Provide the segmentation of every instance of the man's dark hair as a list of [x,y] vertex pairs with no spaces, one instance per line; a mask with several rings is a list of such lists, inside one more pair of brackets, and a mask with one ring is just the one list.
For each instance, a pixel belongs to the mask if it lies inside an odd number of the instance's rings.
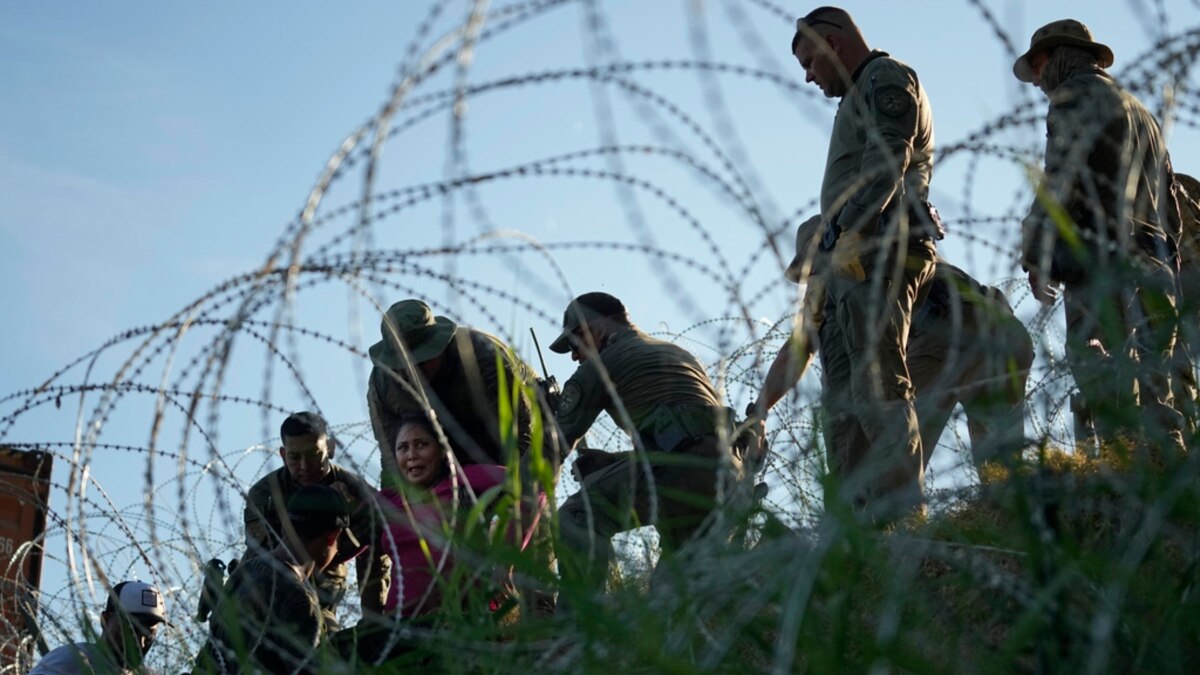
[[329,433],[328,424],[319,414],[307,411],[292,413],[282,424],[280,430],[281,439],[288,437],[293,437],[307,435],[324,435],[332,439]]
[[349,507],[344,497],[336,489],[323,485],[310,485],[303,487],[290,497],[287,502],[287,511],[289,519],[298,536],[305,541],[345,528],[349,526]]

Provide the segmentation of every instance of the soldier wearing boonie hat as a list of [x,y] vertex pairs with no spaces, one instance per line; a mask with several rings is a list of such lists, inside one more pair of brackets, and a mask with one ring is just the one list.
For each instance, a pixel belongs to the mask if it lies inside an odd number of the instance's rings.
[[[652,338],[632,324],[623,302],[608,293],[592,292],[573,299],[564,313],[562,333],[551,344],[552,351],[570,354],[580,365],[565,385],[556,418],[566,450],[575,449],[602,411],[641,444],[634,452],[612,453],[581,448],[574,470],[583,485],[559,510],[563,543],[568,551],[558,552],[563,576],[577,578],[586,588],[603,590],[612,554],[612,536],[640,525],[653,524],[659,532],[664,555],[669,555],[699,531],[705,519],[715,506],[719,471],[724,461],[720,438],[728,441],[734,414],[724,405],[700,361],[678,345]],[[736,475],[741,461],[730,457]],[[560,594],[559,607],[565,606]]]
[[1106,45],[1095,41],[1090,30],[1078,20],[1064,19],[1049,23],[1035,31],[1031,38],[1029,49],[1014,62],[1013,73],[1022,82],[1035,83],[1040,71],[1040,66],[1036,67],[1034,62],[1059,47],[1067,46],[1082,49],[1094,55],[1094,62],[1097,67],[1104,68],[1111,67],[1115,59],[1112,50]]
[[[457,460],[464,464],[507,464],[499,423],[500,374],[496,363],[500,360],[509,387],[515,381],[531,384],[536,380],[535,372],[498,338],[479,330],[459,326],[446,316],[435,316],[427,303],[411,298],[391,305],[381,321],[381,340],[368,348],[373,365],[367,397],[375,437],[379,445],[383,486],[395,486],[398,475],[391,450],[398,425],[409,414],[425,414],[436,420],[444,431]],[[530,400],[522,395],[516,410],[519,450],[523,455],[530,443]]]
[[159,626],[168,623],[163,596],[155,586],[138,580],[120,582],[111,588],[101,618],[102,629],[99,641],[70,644],[52,650],[30,671],[30,675],[47,675],[95,673],[156,672],[141,665],[153,642]]
[[[426,302],[407,298],[392,305],[381,320],[381,340],[368,349],[374,366],[369,379],[367,401],[375,437],[380,449],[382,488],[403,489],[393,449],[396,435],[403,422],[415,415],[429,417],[444,433],[455,459],[462,464],[509,465],[509,459],[500,428],[500,396],[510,397],[515,382],[525,385],[512,405],[517,449],[522,461],[520,475],[528,499],[537,493],[527,459],[533,439],[531,431],[531,405],[541,405],[541,399],[526,395],[536,381],[536,372],[521,360],[511,348],[494,335],[461,325],[444,316],[436,316]],[[553,596],[535,588],[521,587],[522,600],[533,615],[552,612]],[[553,565],[548,519],[542,520],[534,539],[533,551],[551,569]],[[560,456],[555,433],[546,433],[544,437],[544,457],[554,467],[553,475],[556,480]],[[552,419],[552,414],[546,410],[541,419]]]
[[[1037,85],[1049,98],[1043,178],[1022,225],[1022,262],[1034,296],[1043,303],[1054,304],[1061,292],[1066,316],[1066,357],[1081,395],[1075,405],[1077,438],[1128,432],[1182,451],[1185,422],[1176,408],[1172,381],[1180,376],[1175,355],[1179,218],[1170,159],[1158,122],[1144,106],[1105,71],[1115,61],[1111,48],[1095,40],[1090,30],[1078,20],[1066,19],[1049,23],[1033,33],[1029,49],[1016,60],[1012,69],[1017,79]],[[1130,417],[1127,410],[1141,408],[1141,420]],[[1069,233],[1064,235],[1064,219],[1050,214],[1062,210]],[[1116,323],[1102,319],[1101,312],[1112,313]]]

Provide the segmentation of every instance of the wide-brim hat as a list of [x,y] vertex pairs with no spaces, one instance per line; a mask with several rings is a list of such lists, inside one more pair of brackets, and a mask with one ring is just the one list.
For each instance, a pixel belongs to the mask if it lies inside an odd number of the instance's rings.
[[822,221],[819,214],[806,220],[797,228],[795,244],[795,256],[784,272],[785,278],[794,283],[801,283],[804,270],[806,265],[811,269],[814,257],[820,253],[815,253],[812,245],[814,238],[821,236]]
[[1107,69],[1114,63],[1114,54],[1108,46],[1095,41],[1090,30],[1081,22],[1071,19],[1064,19],[1049,23],[1035,31],[1031,39],[1030,48],[1015,61],[1013,71],[1018,80],[1031,83],[1035,77],[1029,61],[1033,54],[1063,46],[1069,46],[1088,50],[1097,56],[1099,65]]
[[[405,350],[414,365],[434,358],[443,352],[453,338],[457,325],[447,317],[435,316],[427,304],[417,299],[407,299],[393,304],[384,315],[380,328],[382,340],[369,347],[369,353],[372,363],[399,371],[406,368],[407,364],[403,355]],[[403,350],[398,342],[403,341]]]
[[579,296],[570,302],[563,315],[562,332],[549,346],[551,351],[564,354],[570,352],[573,332],[584,322],[592,322],[611,317],[627,317],[627,310],[621,301],[614,296],[601,292],[591,292]]

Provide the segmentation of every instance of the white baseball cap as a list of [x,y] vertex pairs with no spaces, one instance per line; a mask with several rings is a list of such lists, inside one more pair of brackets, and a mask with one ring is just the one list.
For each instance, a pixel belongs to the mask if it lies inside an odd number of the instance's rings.
[[136,580],[120,582],[113,587],[108,599],[105,611],[112,612],[118,609],[134,618],[144,621],[152,621],[168,623],[166,617],[165,604],[162,594],[152,585]]

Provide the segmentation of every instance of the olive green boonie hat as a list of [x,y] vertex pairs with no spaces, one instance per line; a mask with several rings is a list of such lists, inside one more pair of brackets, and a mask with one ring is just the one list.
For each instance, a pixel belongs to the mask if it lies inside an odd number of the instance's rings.
[[601,292],[591,292],[579,296],[570,302],[564,314],[561,334],[553,341],[549,347],[551,351],[564,354],[571,351],[572,334],[583,322],[591,322],[610,317],[627,317],[627,311],[622,302],[614,296]]
[[805,264],[809,263],[810,273],[817,264],[817,258],[822,255],[813,245],[813,241],[821,237],[822,221],[819,214],[806,220],[797,228],[795,246],[795,256],[784,272],[785,278],[794,283],[802,283],[801,275],[804,270]]
[[1014,75],[1022,82],[1033,82],[1034,74],[1029,61],[1033,54],[1063,46],[1076,47],[1090,51],[1097,57],[1100,67],[1109,68],[1114,63],[1114,54],[1108,46],[1094,41],[1091,31],[1081,22],[1071,19],[1064,19],[1049,23],[1035,31],[1031,39],[1030,48],[1015,61],[1013,68]]
[[399,371],[408,367],[397,339],[403,340],[404,345],[414,364],[421,363],[437,356],[449,345],[457,327],[454,322],[443,316],[435,317],[427,304],[417,299],[407,299],[393,304],[386,312],[381,322],[381,340],[368,348],[372,363]]

